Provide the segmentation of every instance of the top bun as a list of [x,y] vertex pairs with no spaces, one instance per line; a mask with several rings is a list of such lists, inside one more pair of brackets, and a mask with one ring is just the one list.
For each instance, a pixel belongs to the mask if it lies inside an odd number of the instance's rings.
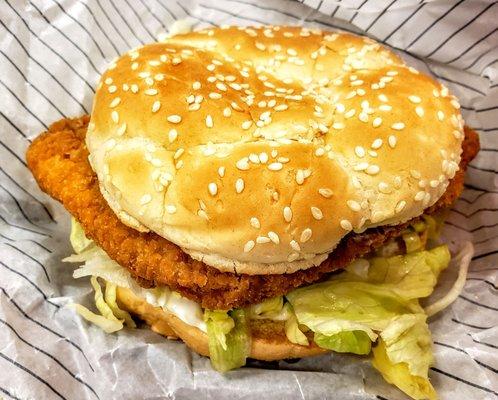
[[398,224],[417,216],[437,201],[458,169],[463,135],[463,122],[457,101],[444,86],[403,63],[395,54],[368,38],[296,27],[271,26],[258,28],[228,27],[184,34],[130,51],[112,64],[103,76],[96,95],[86,141],[92,166],[98,176],[102,193],[110,206],[124,223],[139,230],[153,231],[176,244],[193,257],[223,271],[251,274],[274,274],[289,273],[321,263],[347,233],[381,225]]

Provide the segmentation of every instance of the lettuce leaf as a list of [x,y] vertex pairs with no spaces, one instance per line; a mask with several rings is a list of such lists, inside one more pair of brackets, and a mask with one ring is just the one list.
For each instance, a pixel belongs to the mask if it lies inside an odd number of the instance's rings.
[[246,359],[250,353],[250,335],[248,329],[248,322],[244,310],[238,309],[230,312],[205,310],[204,318],[207,326],[208,340],[211,363],[217,371],[224,372],[245,365]]
[[348,273],[354,276],[346,274],[342,275],[343,279],[367,281],[382,286],[384,290],[390,291],[407,300],[426,297],[430,295],[437,283],[437,279],[441,271],[447,267],[451,257],[447,246],[443,245],[427,251],[422,251],[386,258],[377,257],[370,260],[370,266],[366,277],[363,275],[357,275],[354,269],[350,268],[347,269]]
[[426,322],[427,316],[417,300],[431,294],[436,284],[439,273],[449,265],[450,255],[446,246],[440,246],[431,250],[414,252],[406,255],[371,259],[367,267],[364,262],[354,262],[345,272],[335,275],[328,281],[297,289],[289,293],[286,297],[293,308],[298,324],[304,325],[314,332],[314,341],[321,347],[340,352],[350,352],[358,354],[369,354],[372,343],[378,339],[379,343],[374,349],[374,365],[383,375],[387,381],[394,384],[415,399],[435,398],[436,394],[428,379],[428,370],[433,361],[430,332]]
[[434,400],[438,398],[435,390],[428,379],[425,377],[414,375],[410,372],[408,364],[404,362],[395,363],[389,358],[385,342],[380,338],[378,344],[373,349],[373,359],[372,364],[382,375],[387,382],[396,386],[405,393],[414,399],[419,400],[425,399]]
[[343,353],[352,353],[362,355],[370,354],[371,349],[371,341],[369,336],[363,331],[344,331],[328,336],[318,333],[314,333],[314,340],[317,345],[323,348]]
[[285,331],[287,339],[291,342],[297,344],[304,346],[308,346],[309,342],[305,334],[301,330],[298,323],[297,319],[291,307],[290,303],[286,303],[283,308],[287,308],[288,312],[287,311],[288,316],[285,322]]

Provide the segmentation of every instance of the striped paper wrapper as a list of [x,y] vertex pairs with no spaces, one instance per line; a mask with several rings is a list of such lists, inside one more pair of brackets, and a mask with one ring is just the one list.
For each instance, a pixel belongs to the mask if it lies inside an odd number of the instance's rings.
[[443,234],[454,250],[467,240],[474,243],[475,251],[464,290],[452,306],[431,321],[436,362],[429,374],[442,399],[495,399],[498,395],[498,301],[497,292],[498,262],[498,4],[494,1],[338,0],[273,1],[241,0],[102,0],[0,0],[0,397],[19,399],[174,399],[209,398],[305,399],[322,398],[353,399],[400,399],[407,398],[383,381],[367,359],[338,354],[306,359],[293,363],[253,364],[223,376],[212,370],[207,359],[190,352],[182,343],[166,340],[147,329],[123,330],[110,336],[84,322],[64,305],[73,300],[90,306],[92,298],[89,282],[72,278],[72,268],[60,260],[71,253],[68,241],[69,217],[61,205],[48,198],[39,189],[26,166],[25,151],[34,138],[56,120],[89,113],[97,81],[113,58],[133,47],[155,41],[178,21],[187,19],[194,29],[219,25],[290,24],[365,34],[388,45],[409,63],[447,85],[460,100],[465,122],[479,132],[482,150],[469,167],[464,193],[454,206]]

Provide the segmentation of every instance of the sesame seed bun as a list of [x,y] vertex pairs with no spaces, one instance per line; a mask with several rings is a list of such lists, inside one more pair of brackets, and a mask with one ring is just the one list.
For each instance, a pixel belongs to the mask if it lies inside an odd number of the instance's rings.
[[91,163],[98,176],[103,196],[124,223],[142,231],[153,231],[176,244],[193,257],[220,270],[248,274],[276,274],[289,273],[320,264],[349,231],[360,232],[370,227],[401,223],[419,215],[441,197],[458,168],[463,136],[463,122],[457,101],[444,86],[403,63],[395,54],[370,39],[353,35],[300,28],[275,26],[256,28],[229,27],[177,35],[165,41],[135,49],[116,60],[104,74],[96,94],[87,139]]
[[[208,339],[207,334],[195,327],[188,325],[173,314],[158,307],[154,307],[141,298],[137,296],[129,289],[117,287],[117,301],[122,308],[137,316],[148,324],[153,331],[171,339],[182,339],[191,350],[205,356],[209,356]],[[310,345],[306,347],[289,342],[285,334],[283,322],[275,322],[268,320],[251,320],[251,350],[250,357],[258,360],[269,361],[304,357],[322,354],[328,352],[312,342],[310,334]]]

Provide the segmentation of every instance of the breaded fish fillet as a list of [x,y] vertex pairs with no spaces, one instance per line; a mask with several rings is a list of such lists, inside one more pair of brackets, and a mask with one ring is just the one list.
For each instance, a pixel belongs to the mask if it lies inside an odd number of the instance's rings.
[[[65,119],[55,123],[32,143],[27,153],[28,165],[42,190],[60,202],[82,225],[88,237],[94,240],[110,257],[129,270],[141,285],[148,287],[159,285],[166,285],[209,309],[228,309],[260,302],[267,298],[285,294],[297,287],[325,278],[326,274],[345,266],[353,260],[366,254],[379,247],[393,237],[397,237],[408,224],[369,229],[360,234],[351,233],[346,236],[328,259],[318,266],[290,274],[276,275],[251,275],[224,273],[191,258],[177,246],[154,233],[141,233],[123,224],[109,207],[100,193],[97,178],[88,161],[88,153],[84,141],[89,118],[85,116],[78,119]],[[462,191],[464,174],[467,165],[480,148],[476,132],[466,128],[460,169],[441,199],[427,211],[432,212],[450,206]]]

